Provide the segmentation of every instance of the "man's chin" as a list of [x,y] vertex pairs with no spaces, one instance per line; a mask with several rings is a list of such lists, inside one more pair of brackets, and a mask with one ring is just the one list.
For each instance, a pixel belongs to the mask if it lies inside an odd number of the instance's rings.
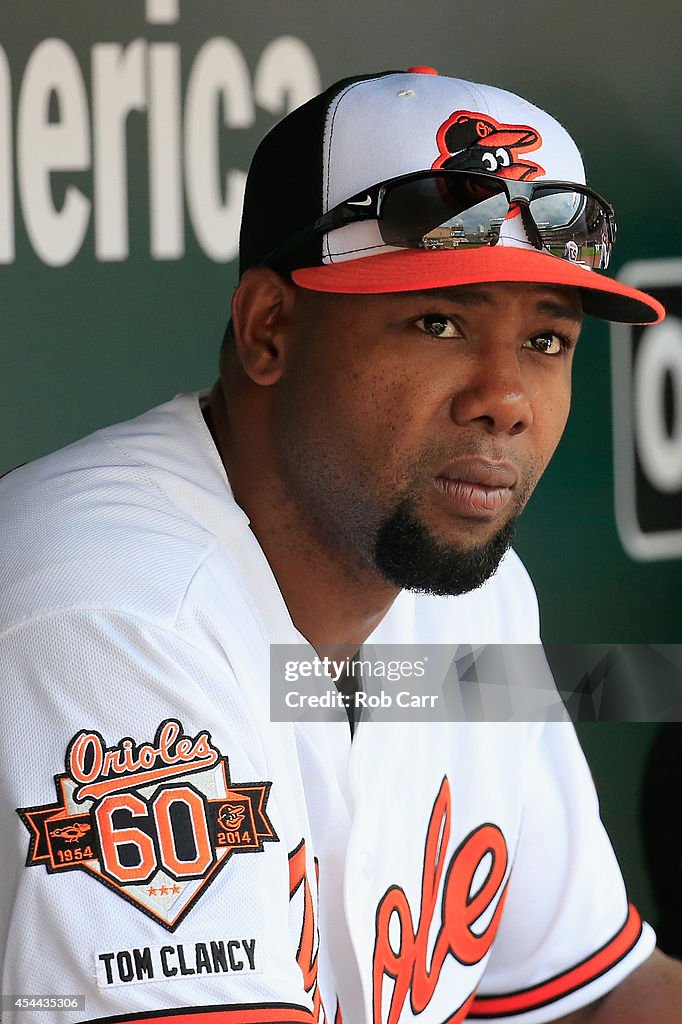
[[412,502],[405,499],[382,523],[377,534],[374,557],[375,565],[384,578],[400,588],[433,595],[446,596],[460,595],[478,588],[495,573],[502,558],[512,543],[517,517],[511,517],[484,541],[461,544],[446,541],[435,536],[417,515]]

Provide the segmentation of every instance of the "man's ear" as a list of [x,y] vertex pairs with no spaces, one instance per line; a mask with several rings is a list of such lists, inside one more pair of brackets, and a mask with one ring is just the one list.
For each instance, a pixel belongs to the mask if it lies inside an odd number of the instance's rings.
[[244,371],[253,382],[260,385],[269,385],[278,382],[283,370],[285,352],[286,326],[291,320],[295,298],[295,285],[267,267],[254,267],[244,273],[233,296],[231,313],[234,327],[236,353]]

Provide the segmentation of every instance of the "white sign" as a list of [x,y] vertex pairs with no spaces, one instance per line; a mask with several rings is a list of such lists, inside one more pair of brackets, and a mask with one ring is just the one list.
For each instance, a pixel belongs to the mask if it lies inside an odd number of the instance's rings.
[[614,434],[615,515],[619,534],[625,550],[636,560],[651,560],[682,557],[682,259],[630,262],[622,270],[618,277],[628,284],[650,292],[667,306],[668,314],[664,322],[655,326],[611,325],[611,342]]

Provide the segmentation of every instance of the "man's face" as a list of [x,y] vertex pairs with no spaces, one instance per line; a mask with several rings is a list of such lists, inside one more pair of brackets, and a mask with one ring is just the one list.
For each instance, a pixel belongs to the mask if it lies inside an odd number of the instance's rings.
[[563,431],[569,410],[572,354],[581,327],[580,293],[569,288],[517,283],[477,285],[429,292],[358,296],[327,295],[298,289],[294,317],[289,329],[286,369],[278,385],[275,417],[278,468],[303,520],[352,567],[359,560],[399,587],[434,593],[461,593],[480,585],[494,570],[511,540],[514,524],[551,457]]

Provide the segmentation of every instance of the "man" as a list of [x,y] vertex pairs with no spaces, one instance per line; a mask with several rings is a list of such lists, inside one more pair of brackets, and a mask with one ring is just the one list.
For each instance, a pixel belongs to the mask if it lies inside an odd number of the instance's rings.
[[610,205],[586,186],[575,143],[550,116],[509,93],[416,70],[340,82],[281,122],[260,146],[249,173],[242,230],[241,269],[217,383],[209,396],[182,396],[130,423],[108,428],[5,479],[0,494],[8,527],[0,624],[7,694],[2,843],[5,992],[85,996],[68,1020],[245,1022],[552,1021],[673,1021],[681,993],[680,978],[628,901],[574,734],[566,722],[360,721],[352,739],[347,720],[272,722],[269,712],[270,644],[357,651],[361,644],[538,644],[538,615],[532,585],[509,546],[514,524],[561,437],[569,407],[571,362],[583,314],[654,323],[663,313],[654,299],[597,274],[607,262],[616,229]]

